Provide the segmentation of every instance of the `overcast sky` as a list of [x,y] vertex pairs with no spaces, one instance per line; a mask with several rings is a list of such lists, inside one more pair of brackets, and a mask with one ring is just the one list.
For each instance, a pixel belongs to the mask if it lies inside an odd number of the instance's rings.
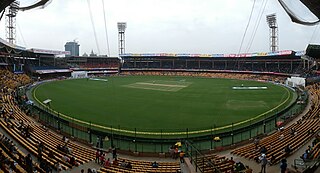
[[[118,39],[117,22],[127,22],[126,37],[126,53],[200,53],[204,54],[217,53],[238,53],[254,0],[104,0],[110,51],[111,56],[118,56]],[[17,20],[17,44],[29,48],[36,48],[56,50],[64,50],[64,44],[68,41],[77,40],[80,45],[80,54],[88,53],[92,50],[98,54],[108,54],[105,33],[102,0],[89,0],[98,41],[99,50],[96,44],[88,6],[88,0],[53,0],[45,9],[35,9],[18,13]],[[304,50],[309,43],[320,43],[320,27],[299,25],[291,22],[289,17],[282,8],[277,0],[256,0],[252,17],[242,48],[241,52],[258,52],[269,51],[269,29],[265,19],[267,14],[276,13],[279,27],[279,50]],[[253,33],[255,24],[259,18],[259,12],[263,10],[264,1],[268,1],[252,44],[248,46]],[[0,37],[5,39],[5,19],[0,20]],[[36,0],[21,0],[22,5],[30,4]]]

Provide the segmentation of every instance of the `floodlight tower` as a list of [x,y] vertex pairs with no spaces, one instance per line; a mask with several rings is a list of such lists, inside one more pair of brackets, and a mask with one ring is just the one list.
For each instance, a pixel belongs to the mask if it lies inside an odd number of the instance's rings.
[[118,29],[118,39],[119,55],[122,54],[126,53],[125,52],[125,36],[126,22],[119,22],[117,23]]
[[278,51],[278,28],[276,19],[276,15],[274,12],[273,14],[267,15],[266,18],[267,22],[269,26],[270,40],[270,51],[274,52],[277,51]]
[[19,9],[19,5],[20,5],[19,1],[14,1],[7,7],[6,14],[6,38],[9,43],[14,44],[16,43],[16,16]]

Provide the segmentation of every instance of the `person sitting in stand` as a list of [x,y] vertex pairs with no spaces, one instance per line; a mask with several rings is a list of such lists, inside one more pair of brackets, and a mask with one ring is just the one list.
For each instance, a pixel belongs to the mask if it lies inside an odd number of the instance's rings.
[[119,164],[117,158],[115,158],[112,163],[113,166],[118,166]]
[[50,150],[48,156],[50,158],[55,158],[54,154],[52,150]]
[[271,165],[273,165],[276,157],[272,154],[270,158],[269,163]]
[[62,159],[64,162],[69,162],[69,160],[70,160],[68,156],[64,155],[63,154]]
[[62,171],[62,167],[60,163],[59,162],[58,160],[54,165],[55,170],[58,172]]
[[243,163],[239,161],[239,162],[236,163],[235,168],[237,172],[238,172],[242,171],[246,169]]
[[76,160],[75,157],[71,157],[69,160],[69,163],[73,166],[77,165],[76,164]]
[[132,169],[132,166],[130,162],[128,162],[128,165],[127,163],[126,168],[131,169]]
[[104,166],[106,168],[111,166],[110,158],[109,158],[105,161]]
[[287,145],[284,149],[284,150],[286,157],[290,154],[292,150],[291,151],[290,145]]
[[307,161],[309,153],[309,151],[307,149],[300,158],[303,159],[304,162]]
[[120,165],[120,167],[126,168],[126,167],[128,163],[124,161],[124,163],[123,161]]
[[260,150],[261,155],[262,154],[266,154],[267,152],[267,150],[265,146],[262,146]]
[[236,164],[235,163],[235,160],[234,162],[233,157],[230,157],[230,160],[228,162],[232,165]]
[[155,160],[151,165],[153,168],[158,168],[159,167],[158,162],[157,164]]

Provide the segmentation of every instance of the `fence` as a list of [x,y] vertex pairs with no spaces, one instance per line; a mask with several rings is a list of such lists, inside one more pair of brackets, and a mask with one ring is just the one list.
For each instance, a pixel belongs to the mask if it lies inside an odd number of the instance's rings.
[[184,147],[185,145],[186,156],[188,156],[190,160],[191,164],[193,164],[196,172],[199,170],[201,172],[210,171],[207,169],[212,169],[212,172],[217,173],[221,173],[221,171],[202,153],[190,142],[186,140]]

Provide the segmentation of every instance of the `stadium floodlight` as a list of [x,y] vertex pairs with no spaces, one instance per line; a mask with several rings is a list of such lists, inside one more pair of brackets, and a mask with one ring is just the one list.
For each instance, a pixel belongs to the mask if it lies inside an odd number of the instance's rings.
[[119,33],[121,30],[121,32],[125,32],[126,26],[126,22],[118,22],[117,24]]
[[8,42],[12,44],[15,44],[16,40],[16,18],[19,8],[20,2],[18,1],[14,1],[9,5],[7,10],[6,11],[6,37]]
[[15,1],[11,3],[9,8],[10,8],[11,11],[12,9],[12,15],[16,16],[17,12],[18,12],[19,6],[20,5],[19,1]]
[[118,41],[119,45],[118,44],[119,48],[119,55],[124,54],[125,52],[125,31],[127,26],[126,22],[119,22],[117,23],[118,29],[118,39],[119,39]]
[[268,23],[270,28],[274,27],[278,27],[276,25],[276,14],[274,13],[266,16],[267,22]]
[[270,36],[270,52],[271,50],[273,52],[278,51],[278,28],[277,24],[276,15],[275,13],[271,14],[270,14],[266,16],[266,20],[268,24],[269,28]]

